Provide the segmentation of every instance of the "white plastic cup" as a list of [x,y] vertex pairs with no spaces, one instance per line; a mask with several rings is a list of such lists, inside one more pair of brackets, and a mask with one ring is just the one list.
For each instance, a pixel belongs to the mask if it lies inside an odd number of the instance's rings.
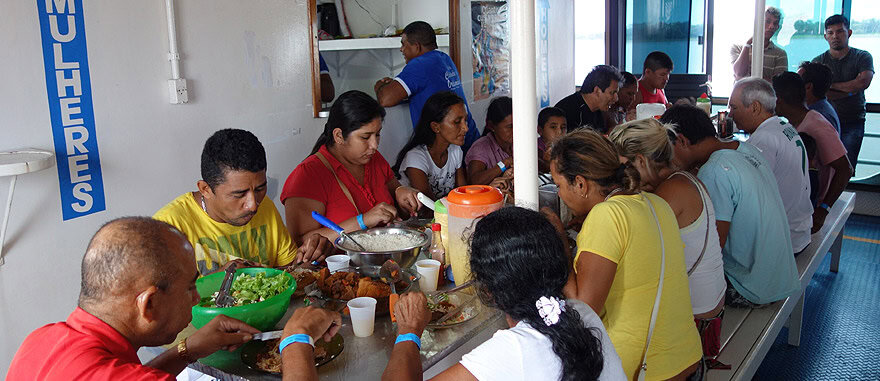
[[439,261],[431,259],[416,261],[417,270],[420,275],[419,284],[421,291],[428,292],[436,291],[438,282],[441,263]]
[[377,301],[371,297],[358,297],[347,302],[355,336],[360,337],[367,337],[372,335],[374,331],[375,312]]
[[333,255],[326,258],[326,261],[328,269],[331,273],[350,266],[350,257],[347,255]]

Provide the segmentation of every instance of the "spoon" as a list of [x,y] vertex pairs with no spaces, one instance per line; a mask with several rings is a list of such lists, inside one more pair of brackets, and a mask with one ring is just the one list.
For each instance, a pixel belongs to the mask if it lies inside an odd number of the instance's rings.
[[359,247],[362,251],[368,251],[365,247],[359,243],[350,236],[344,232],[344,229],[333,222],[324,216],[320,214],[315,211],[313,211],[311,215],[318,222],[322,225],[335,231],[340,236],[345,240],[349,240]]
[[396,291],[395,283],[399,281],[401,272],[399,265],[393,260],[390,259],[385,261],[381,267],[379,273],[380,278],[388,283],[391,289],[391,293],[389,296],[389,310],[392,322],[396,322],[396,318],[394,314],[395,305],[399,298],[399,296]]

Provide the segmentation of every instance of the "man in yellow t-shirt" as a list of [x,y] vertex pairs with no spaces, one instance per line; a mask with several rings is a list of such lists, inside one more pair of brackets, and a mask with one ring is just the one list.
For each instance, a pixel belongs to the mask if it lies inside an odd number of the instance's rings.
[[197,182],[198,191],[184,193],[156,212],[154,218],[171,224],[185,234],[195,250],[195,258],[200,274],[205,275],[222,269],[230,262],[276,267],[287,266],[295,262],[322,260],[332,247],[327,239],[317,234],[306,236],[300,248],[294,244],[273,202],[265,202],[267,186],[265,150],[257,138],[246,130],[226,129],[215,132],[206,142],[201,157],[201,174],[203,179]]

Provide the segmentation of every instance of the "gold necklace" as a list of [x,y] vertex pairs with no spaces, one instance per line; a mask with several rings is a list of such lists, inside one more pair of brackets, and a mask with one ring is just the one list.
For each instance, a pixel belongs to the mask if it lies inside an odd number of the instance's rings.
[[605,197],[604,201],[606,201],[611,197],[617,193],[623,191],[623,189],[621,188],[617,188],[613,190]]

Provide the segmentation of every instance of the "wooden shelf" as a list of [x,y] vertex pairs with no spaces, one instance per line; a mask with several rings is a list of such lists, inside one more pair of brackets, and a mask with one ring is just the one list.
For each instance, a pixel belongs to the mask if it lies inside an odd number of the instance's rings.
[[[377,37],[375,38],[343,39],[329,40],[319,40],[319,51],[335,51],[358,50],[383,49],[396,49],[400,48],[400,37]],[[437,41],[438,47],[449,47],[449,34],[443,35],[437,35]]]

